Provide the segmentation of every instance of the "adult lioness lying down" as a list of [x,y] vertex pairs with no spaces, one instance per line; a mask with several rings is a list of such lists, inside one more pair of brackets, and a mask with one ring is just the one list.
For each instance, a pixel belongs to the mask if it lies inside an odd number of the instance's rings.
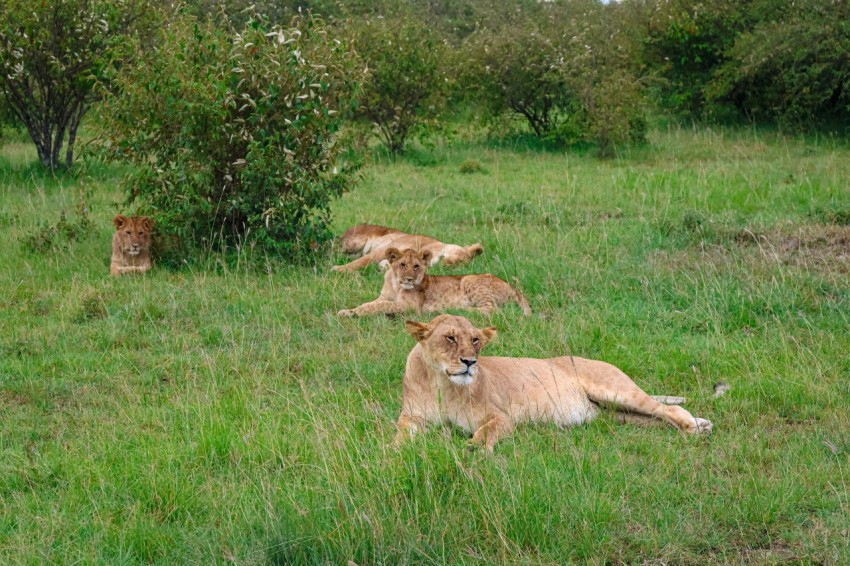
[[432,253],[428,250],[418,252],[411,250],[400,251],[391,247],[385,255],[390,263],[379,298],[354,308],[339,311],[338,316],[359,316],[382,313],[387,314],[413,310],[420,312],[430,312],[452,308],[475,309],[490,315],[497,306],[511,302],[518,302],[526,315],[531,314],[530,306],[520,292],[501,279],[490,274],[446,276],[428,276],[426,270],[430,263]]
[[387,250],[392,247],[400,249],[411,249],[431,252],[431,266],[442,260],[447,266],[472,260],[475,256],[483,252],[483,247],[478,243],[465,247],[453,244],[447,244],[427,236],[405,233],[394,229],[376,225],[362,224],[349,229],[340,238],[342,251],[347,254],[363,253],[361,257],[347,264],[333,267],[333,271],[354,271],[375,262],[381,262],[383,269],[389,266],[383,262]]
[[397,445],[429,424],[451,423],[472,434],[471,442],[491,450],[499,438],[511,433],[516,425],[527,422],[552,422],[561,426],[576,425],[590,421],[597,415],[600,405],[610,405],[641,420],[659,419],[689,434],[710,433],[713,424],[705,419],[695,417],[681,407],[662,404],[645,393],[622,371],[608,363],[569,356],[545,359],[494,357],[479,357],[480,350],[497,335],[494,328],[477,329],[464,317],[443,314],[428,323],[406,321],[406,331],[418,341],[408,357],[403,382],[402,410],[397,422]]

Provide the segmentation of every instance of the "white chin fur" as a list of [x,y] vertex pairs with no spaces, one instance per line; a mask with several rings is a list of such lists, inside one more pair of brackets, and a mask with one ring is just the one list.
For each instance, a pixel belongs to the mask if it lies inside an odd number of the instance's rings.
[[466,374],[454,375],[450,375],[448,376],[451,382],[457,385],[463,386],[467,386],[471,384],[474,378],[473,373],[464,373]]
[[139,255],[140,251],[138,250],[132,250],[128,251],[128,254],[132,256],[136,256]]
[[399,286],[404,290],[413,290],[415,287],[415,285],[411,284],[403,283]]

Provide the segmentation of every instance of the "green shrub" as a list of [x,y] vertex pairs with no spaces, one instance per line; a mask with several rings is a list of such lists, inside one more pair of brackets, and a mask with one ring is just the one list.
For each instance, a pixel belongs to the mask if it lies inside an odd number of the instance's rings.
[[446,76],[444,64],[445,48],[439,37],[414,15],[402,13],[377,16],[362,16],[351,20],[344,29],[353,40],[358,53],[365,61],[370,71],[370,80],[365,86],[358,114],[359,118],[374,126],[380,138],[389,150],[396,154],[403,153],[406,142],[411,138],[426,139],[441,129],[438,118],[446,103]]
[[727,52],[739,34],[749,25],[746,13],[746,4],[733,0],[712,0],[696,3],[689,0],[673,0],[652,5],[652,10],[647,16],[647,32],[643,47],[643,60],[655,71],[658,78],[657,91],[662,106],[689,118],[703,118],[717,110],[715,101],[710,100],[708,94],[715,74],[728,58]]
[[481,164],[477,160],[468,159],[463,162],[459,167],[459,172],[463,174],[471,174],[481,172],[483,169]]
[[491,120],[496,121],[506,115],[520,117],[539,138],[561,144],[590,142],[598,145],[602,156],[611,156],[615,145],[643,139],[645,132],[643,82],[640,78],[633,53],[635,49],[633,36],[623,30],[627,19],[612,6],[605,6],[592,2],[577,2],[567,6],[542,6],[527,15],[509,18],[497,29],[483,29],[471,36],[466,45],[468,58],[463,61],[463,84]]
[[540,24],[526,19],[521,21],[508,23],[496,30],[483,30],[471,36],[466,48],[468,60],[460,62],[464,86],[471,98],[478,102],[490,120],[496,120],[505,115],[511,115],[524,120],[537,137],[544,137],[566,131],[578,105],[576,93],[571,91],[560,66],[566,55],[566,46],[551,38]]
[[124,184],[131,201],[138,199],[141,211],[155,218],[163,246],[180,257],[189,252],[251,247],[275,255],[303,258],[329,238],[329,203],[352,186],[358,164],[342,159],[336,135],[345,118],[355,107],[364,73],[354,54],[330,35],[321,21],[308,16],[295,19],[290,30],[270,25],[262,18],[252,19],[240,33],[231,27],[217,28],[187,16],[175,18],[162,32],[156,48],[138,54],[138,62],[117,78],[121,94],[105,101],[97,144],[105,157],[130,161],[137,166]]
[[727,53],[729,59],[718,71],[708,95],[716,103],[732,103],[753,121],[775,123],[794,130],[831,129],[845,135],[850,134],[850,9],[847,2],[816,0],[802,4],[784,0],[765,2],[775,9],[768,14],[757,14],[759,21],[752,30],[741,34]]
[[23,238],[22,243],[25,249],[35,253],[43,253],[65,249],[73,242],[82,241],[92,233],[94,227],[89,215],[88,204],[82,192],[76,207],[76,219],[69,221],[64,210],[60,212],[60,217],[56,223],[44,223],[38,226],[34,231]]

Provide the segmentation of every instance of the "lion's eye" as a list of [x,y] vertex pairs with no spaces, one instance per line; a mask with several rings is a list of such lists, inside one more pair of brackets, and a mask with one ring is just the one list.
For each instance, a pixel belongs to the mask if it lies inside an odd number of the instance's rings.
[[417,270],[421,267],[420,266],[419,264],[415,264],[414,267],[415,270]]
[[126,233],[127,235],[131,235],[132,232],[131,231],[127,231]]
[[448,342],[453,344],[456,343],[456,340],[454,336],[447,335],[446,338],[448,341]]
[[406,267],[406,263],[404,262],[402,262],[401,264],[401,268],[402,266],[403,268]]

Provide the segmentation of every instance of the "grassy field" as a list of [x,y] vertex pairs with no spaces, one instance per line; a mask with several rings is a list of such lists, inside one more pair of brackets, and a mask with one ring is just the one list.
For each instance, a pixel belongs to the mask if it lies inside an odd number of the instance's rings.
[[[435,273],[489,272],[519,281],[536,314],[525,319],[514,304],[493,316],[467,315],[478,326],[491,323],[501,331],[489,354],[545,357],[569,353],[614,362],[650,393],[687,396],[687,409],[715,423],[711,437],[686,438],[671,428],[621,426],[610,413],[580,428],[525,427],[497,445],[493,455],[467,451],[461,432],[433,430],[397,451],[389,447],[400,402],[404,360],[413,345],[401,318],[337,319],[335,312],[376,297],[383,277],[373,268],[352,276],[328,271],[342,256],[322,257],[317,267],[257,270],[219,264],[117,279],[108,276],[112,216],[122,208],[121,169],[93,166],[87,176],[53,176],[38,169],[30,146],[12,141],[0,150],[0,563],[155,563],[392,564],[737,563],[850,563],[850,439],[846,418],[850,409],[850,148],[828,141],[748,131],[670,129],[653,133],[650,145],[615,161],[466,139],[397,161],[375,158],[358,188],[335,204],[335,232],[361,221],[432,234],[457,243],[482,242],[486,252],[468,266],[435,269]],[[76,207],[83,195],[92,227],[86,230]],[[733,389],[715,399],[713,385],[722,380]],[[459,172],[468,159],[482,165],[476,173]]]

